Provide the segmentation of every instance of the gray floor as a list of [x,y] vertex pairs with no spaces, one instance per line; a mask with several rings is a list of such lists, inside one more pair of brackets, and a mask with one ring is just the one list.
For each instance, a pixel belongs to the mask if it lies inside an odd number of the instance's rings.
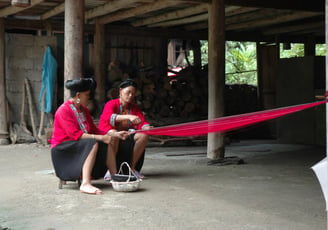
[[277,144],[271,141],[244,141],[227,145],[226,156],[230,157],[235,156],[242,158],[246,164],[234,164],[221,166],[215,165],[207,166],[206,146],[174,147],[148,147],[143,172],[147,178],[141,182],[141,190],[131,193],[115,192],[109,184],[101,180],[93,182],[103,190],[104,194],[100,196],[81,194],[76,183],[71,183],[58,190],[58,180],[53,174],[49,147],[27,144],[0,146],[0,176],[1,180],[0,201],[0,228],[8,228],[12,230],[66,229],[178,229],[261,230],[265,229],[290,230],[313,230],[326,229],[326,215],[324,198],[318,181],[310,167],[325,157],[326,149],[312,146]]

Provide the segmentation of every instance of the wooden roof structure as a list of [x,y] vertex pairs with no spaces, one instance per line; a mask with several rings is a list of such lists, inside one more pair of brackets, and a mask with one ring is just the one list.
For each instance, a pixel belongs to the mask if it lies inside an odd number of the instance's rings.
[[[325,0],[306,1],[292,0],[277,0],[273,1],[265,0],[225,0],[225,23],[227,40],[280,42],[301,42],[310,37],[317,43],[325,43]],[[85,31],[93,30],[96,19],[101,24],[115,28],[124,26],[144,30],[164,31],[169,36],[178,36],[177,34],[188,37],[192,36],[201,39],[206,39],[208,35],[208,4],[211,0],[89,0],[85,0]],[[5,30],[50,30],[54,32],[64,32],[64,20],[65,0],[0,0],[0,17],[5,18]],[[28,2],[19,4],[16,2]]]

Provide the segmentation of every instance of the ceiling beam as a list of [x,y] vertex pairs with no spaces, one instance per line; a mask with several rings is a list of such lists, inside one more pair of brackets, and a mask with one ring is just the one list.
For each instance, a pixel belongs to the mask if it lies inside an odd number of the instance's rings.
[[47,12],[41,15],[40,18],[41,20],[45,20],[49,18],[59,14],[63,12],[64,12],[65,8],[65,3],[61,3],[63,4],[60,4]]
[[1,9],[0,10],[0,17],[4,17],[15,14],[30,8],[35,6],[39,4],[44,2],[46,0],[31,0],[31,2],[29,6],[28,7],[24,7],[8,6]]
[[208,13],[204,13],[204,14],[199,15],[185,18],[181,19],[174,20],[158,23],[147,26],[149,27],[167,27],[180,25],[194,23],[203,21],[207,21],[208,19]]
[[[159,23],[151,24],[153,25],[148,25],[148,27],[163,27],[176,26],[185,24],[189,24],[196,23],[199,25],[205,25],[205,24],[201,22],[205,22],[207,25],[208,18],[208,14],[206,10],[206,13],[195,16],[183,18],[181,18],[174,20],[167,21]],[[258,10],[257,8],[243,8],[232,6],[227,6],[225,10],[226,17],[231,16],[235,14],[244,14],[250,12],[252,12]]]
[[203,13],[208,11],[208,4],[201,4],[199,5],[190,7],[185,9],[173,11],[173,12],[162,14],[157,16],[151,17],[144,19],[138,20],[132,23],[132,25],[136,27],[141,26],[158,23],[161,22],[165,21],[170,20],[181,18],[191,16],[191,15]]
[[[49,30],[54,32],[63,33],[64,31],[64,24],[61,22],[55,21],[29,20],[10,18],[5,18],[5,29],[11,29],[32,30]],[[84,33],[89,34],[93,34],[95,30],[94,28],[94,24],[85,24],[84,27]]]
[[124,19],[139,15],[166,8],[177,5],[177,2],[173,1],[161,0],[162,1],[157,1],[153,3],[147,4],[128,10],[112,14],[99,18],[99,23],[101,24],[105,24]]
[[316,16],[321,14],[322,13],[308,12],[287,12],[289,13],[285,13],[282,15],[276,15],[271,17],[265,18],[259,19],[261,20],[256,20],[248,21],[241,23],[228,24],[226,27],[227,30],[244,30],[252,28],[256,28],[281,23],[285,23],[288,21],[298,20],[301,19]]
[[324,12],[325,10],[325,0],[301,1],[303,0],[226,0],[225,3],[227,5],[245,6],[248,7],[267,8],[278,9],[283,9],[298,10],[305,11]]
[[[89,10],[85,13],[85,19],[88,20],[97,17],[105,15],[116,11],[125,8],[129,7],[134,7],[134,4],[142,1],[138,0],[115,0],[107,3],[96,8]],[[154,0],[150,1],[153,2],[153,1]]]
[[263,35],[269,35],[284,34],[293,33],[299,31],[308,30],[313,28],[314,29],[324,30],[325,26],[324,21],[319,21],[321,22],[316,22],[310,23],[293,25],[289,26],[278,26],[277,28],[265,29],[262,32]]

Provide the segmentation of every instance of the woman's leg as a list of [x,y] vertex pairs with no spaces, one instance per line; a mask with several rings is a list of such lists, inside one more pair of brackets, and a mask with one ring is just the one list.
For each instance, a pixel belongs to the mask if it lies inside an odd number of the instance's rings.
[[113,175],[117,173],[116,157],[117,155],[119,145],[119,141],[120,141],[118,138],[112,137],[112,139],[110,143],[108,144],[107,155],[107,159],[106,164],[108,168],[111,175]]
[[91,175],[95,161],[98,150],[98,143],[96,142],[85,161],[82,168],[82,182],[80,187],[80,191],[85,193],[94,194],[102,194],[102,191],[96,187],[92,186],[91,183]]
[[149,137],[149,136],[144,134],[138,133],[136,133],[134,137],[135,144],[134,146],[131,165],[132,170],[134,170],[135,172],[135,168],[137,163],[144,151],[148,141]]

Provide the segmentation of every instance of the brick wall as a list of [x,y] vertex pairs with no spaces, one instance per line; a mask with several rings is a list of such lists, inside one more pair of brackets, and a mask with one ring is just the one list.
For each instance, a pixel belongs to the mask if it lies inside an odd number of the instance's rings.
[[[42,36],[15,34],[6,34],[6,83],[7,97],[9,105],[9,119],[11,123],[21,123],[21,114],[23,98],[23,84],[25,78],[29,79],[32,96],[34,121],[38,131],[40,124],[39,97],[42,83],[42,67],[44,54],[48,46],[51,46],[53,52],[55,52],[57,43],[56,37],[52,36]],[[26,96],[25,101],[24,117],[28,127],[32,131],[32,126],[27,97]],[[44,125],[47,125],[48,118],[46,118]]]

